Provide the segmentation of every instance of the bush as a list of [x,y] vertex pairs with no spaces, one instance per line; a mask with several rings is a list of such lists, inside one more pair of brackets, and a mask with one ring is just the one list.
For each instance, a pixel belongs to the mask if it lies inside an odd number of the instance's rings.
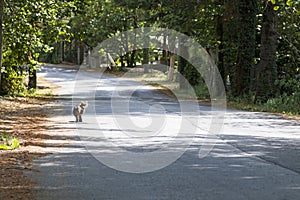
[[199,84],[193,87],[197,97],[199,97],[201,99],[206,99],[210,98],[210,96],[207,86],[206,87],[205,83],[201,84]]
[[285,93],[282,95],[278,97],[268,100],[265,105],[267,110],[269,111],[276,112],[291,114],[300,114],[300,92],[296,92],[291,95],[289,95]]
[[25,75],[22,73],[19,72],[21,71],[16,70],[9,66],[7,66],[2,74],[2,85],[1,89],[2,89],[1,93],[3,94],[14,95],[24,92],[26,89],[24,82]]

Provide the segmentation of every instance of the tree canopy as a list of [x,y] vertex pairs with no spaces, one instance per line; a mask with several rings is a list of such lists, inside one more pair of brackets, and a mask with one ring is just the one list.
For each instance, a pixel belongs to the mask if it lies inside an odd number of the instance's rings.
[[[0,20],[2,24],[0,35],[2,46],[0,53],[1,61],[1,93],[14,93],[26,89],[23,83],[25,74],[28,73],[29,77],[28,89],[36,87],[35,76],[39,61],[58,63],[64,61],[79,63],[83,60],[83,54],[95,47],[104,40],[124,31],[144,27],[160,27],[176,30],[191,37],[205,47],[216,63],[223,79],[229,97],[237,98],[248,98],[257,103],[264,103],[270,101],[291,101],[290,105],[300,101],[300,34],[299,30],[300,18],[299,1],[285,0],[205,0],[201,1],[195,0],[55,0],[15,1],[11,0],[0,0]],[[151,49],[140,52],[133,51],[120,56],[121,69],[126,66],[135,67],[138,60],[144,63],[151,62],[149,56]],[[200,77],[189,63],[175,57],[178,61],[175,67],[196,88],[204,84]],[[173,58],[170,52],[163,52],[161,56],[165,64],[172,63],[169,59]]]

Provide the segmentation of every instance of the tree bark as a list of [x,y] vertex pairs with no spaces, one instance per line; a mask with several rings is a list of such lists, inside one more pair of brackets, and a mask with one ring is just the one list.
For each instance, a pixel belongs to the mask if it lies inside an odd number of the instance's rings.
[[160,64],[165,65],[169,64],[167,62],[167,38],[165,33],[164,32],[163,39],[163,45],[162,58],[160,60]]
[[4,7],[4,0],[0,0],[0,88],[2,85],[2,72],[1,74],[2,68],[2,63],[3,55],[1,54],[3,54],[2,50],[3,52],[3,29],[2,25],[3,23]]
[[255,46],[256,36],[256,15],[257,5],[256,0],[240,0],[238,4],[238,17],[239,15],[238,24],[239,29],[238,36],[238,45],[237,58],[235,70],[235,78],[233,94],[236,96],[239,96],[250,93],[251,83],[251,73],[254,69]]
[[265,1],[266,6],[263,15],[263,20],[261,38],[260,61],[257,66],[256,75],[257,79],[256,86],[256,93],[255,102],[259,102],[264,103],[270,98],[274,97],[276,94],[276,88],[274,84],[277,77],[277,66],[276,62],[277,58],[276,55],[277,45],[278,47],[277,38],[277,30],[278,12],[274,10],[274,6],[271,1]]
[[175,59],[175,54],[171,52],[170,55],[170,63],[168,75],[168,79],[169,81],[173,81],[174,77],[174,73]]
[[33,66],[31,62],[33,59],[33,57],[31,53],[31,47],[28,49],[30,49],[28,57],[28,63],[30,63],[29,66],[28,71],[29,69],[29,74],[28,89],[36,89],[37,87],[37,72],[36,67],[34,64]]
[[144,71],[144,73],[148,73],[149,72],[148,69],[149,59],[150,61],[149,56],[149,50],[148,48],[144,48],[143,51],[143,58],[142,63]]
[[238,12],[237,5],[239,0],[225,0],[224,3],[224,10],[222,18],[222,27],[223,31],[222,36],[223,46],[223,50],[220,49],[219,52],[222,52],[223,56],[223,58],[219,59],[219,61],[223,60],[224,64],[224,69],[226,73],[226,87],[227,91],[231,93],[234,87],[235,73],[236,54],[237,54],[238,39],[237,34],[239,32],[238,25]]
[[[216,36],[218,41],[220,42],[220,45],[218,47],[218,61],[217,66],[220,73],[225,87],[226,87],[226,75],[224,61],[224,55],[223,51],[224,47],[224,14],[221,14],[217,16],[217,17]],[[224,6],[224,0],[219,0],[217,1],[216,2],[216,6]]]
[[29,76],[28,89],[36,89],[37,87],[37,73],[36,69],[33,69],[29,68]]
[[180,38],[179,45],[180,45],[179,48],[180,55],[178,59],[178,71],[180,75],[179,78],[179,89],[182,90],[187,89],[187,85],[186,80],[184,77],[184,73],[185,67],[186,67],[188,63],[186,59],[184,58],[188,58],[189,54],[187,47],[186,48],[185,43],[186,41],[182,38]]
[[124,55],[121,55],[120,58],[121,65],[121,69],[122,71],[125,67],[124,59]]
[[133,50],[131,53],[130,58],[130,67],[136,67],[135,57],[136,51],[137,50]]
[[218,69],[221,75],[224,85],[226,85],[226,75],[224,61],[224,55],[223,51],[224,47],[223,34],[223,17],[221,16],[219,16],[217,21],[218,21],[217,29],[216,34],[217,32],[217,37],[220,42],[220,45],[218,47],[218,64],[217,62]]
[[80,65],[81,63],[81,58],[80,60],[81,54],[80,47],[80,43],[81,42],[77,41],[77,64]]

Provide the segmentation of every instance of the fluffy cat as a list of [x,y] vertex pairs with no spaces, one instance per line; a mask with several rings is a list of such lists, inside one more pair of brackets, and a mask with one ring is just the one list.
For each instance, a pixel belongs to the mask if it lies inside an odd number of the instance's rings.
[[82,115],[87,107],[88,107],[88,102],[84,101],[83,100],[80,104],[73,107],[73,114],[75,117],[76,118],[76,122],[82,122]]

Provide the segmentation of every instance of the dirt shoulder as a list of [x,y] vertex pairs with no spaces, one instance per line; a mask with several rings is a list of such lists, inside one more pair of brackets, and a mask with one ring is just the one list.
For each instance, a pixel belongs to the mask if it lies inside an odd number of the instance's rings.
[[[35,184],[32,180],[28,179],[23,173],[27,170],[31,170],[31,162],[36,158],[49,154],[44,149],[45,145],[44,140],[51,137],[49,134],[49,130],[51,126],[50,116],[52,115],[49,108],[56,104],[51,96],[45,97],[20,97],[16,98],[6,97],[0,97],[0,133],[11,135],[19,140],[21,147],[17,149],[9,151],[0,150],[0,175],[1,179],[0,184],[0,199],[34,199],[32,189]],[[40,92],[48,92],[53,86],[45,80],[39,80]]]

